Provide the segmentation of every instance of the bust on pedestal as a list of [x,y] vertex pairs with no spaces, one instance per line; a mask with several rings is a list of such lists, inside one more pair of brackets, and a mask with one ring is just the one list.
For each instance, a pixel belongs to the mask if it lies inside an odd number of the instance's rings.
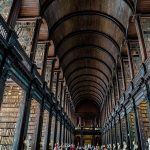
[[127,150],[127,145],[125,141],[123,141],[123,150]]
[[120,144],[118,142],[117,145],[118,150],[120,150]]
[[113,149],[117,148],[116,147],[115,143],[114,145],[113,143]]
[[137,150],[138,148],[138,146],[134,140],[133,142],[133,150]]
[[31,135],[27,135],[27,137],[25,141],[24,140],[25,150],[30,150],[31,148],[30,149],[31,141]]

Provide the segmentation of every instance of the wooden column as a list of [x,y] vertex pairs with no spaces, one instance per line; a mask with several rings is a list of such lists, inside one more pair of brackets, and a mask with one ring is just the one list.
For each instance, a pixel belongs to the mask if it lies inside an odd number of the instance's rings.
[[48,43],[46,43],[45,48],[44,55],[44,59],[42,69],[42,77],[45,82],[46,67],[47,65],[47,60],[49,48],[50,44]]
[[125,114],[126,128],[127,139],[127,143],[128,147],[126,147],[130,150],[131,150],[131,146],[130,142],[129,131],[128,120],[127,115],[126,108],[123,106]]
[[121,150],[123,148],[123,144],[122,133],[122,127],[120,115],[118,112],[119,120],[120,132],[120,141],[121,141],[120,146]]
[[132,99],[134,113],[135,119],[136,129],[137,133],[138,145],[140,150],[143,150],[142,145],[141,135],[139,125],[138,116],[136,108],[135,100],[134,100],[132,96],[131,101]]
[[140,49],[141,54],[142,58],[142,62],[143,62],[147,59],[147,55],[146,48],[143,35],[142,28],[140,22],[140,16],[136,16],[135,20],[135,24],[138,37]]
[[65,106],[65,111],[67,115],[67,103],[68,97],[68,93],[66,93]]
[[63,135],[62,134],[62,117],[60,120],[60,129],[59,142],[60,146],[62,143],[61,144],[61,139]]
[[66,87],[64,87],[64,100],[63,103],[62,101],[64,110],[65,112],[65,108],[66,96]]
[[5,66],[6,64],[7,56],[6,49],[2,48],[1,47],[1,51],[3,51],[3,54],[1,54],[2,56],[2,60],[0,64],[0,107],[3,100],[3,96],[5,87],[5,83],[9,74],[8,75],[9,69],[8,70],[7,66]]
[[113,91],[113,95],[115,104],[116,106],[116,99],[115,92],[115,88],[114,81],[111,82],[113,82],[112,85]]
[[131,80],[132,80],[134,76],[133,63],[131,53],[129,42],[130,41],[126,41],[126,45],[128,57],[130,70]]
[[49,113],[49,118],[48,127],[48,131],[47,140],[46,144],[47,142],[46,146],[46,150],[49,150],[50,147],[49,147],[51,136],[51,130],[52,116],[52,110],[53,106],[51,105]]
[[81,127],[80,136],[81,134],[80,143],[81,148],[83,145],[83,127]]
[[13,2],[8,18],[7,22],[13,29],[15,27],[16,21],[18,17],[21,6],[21,0],[13,0]]
[[113,135],[112,124],[112,120],[111,123],[111,144],[112,150],[113,150],[113,139],[114,141]]
[[49,86],[51,92],[52,90],[53,85],[54,71],[56,59],[54,58],[50,59],[52,60],[52,66],[51,71],[50,84],[50,88]]
[[56,95],[55,96],[58,102],[58,93],[59,83],[59,79],[60,71],[58,69],[57,73],[56,86]]
[[123,82],[123,89],[125,92],[126,88],[125,75],[125,72],[123,64],[123,59],[121,57],[120,62],[121,70]]
[[36,53],[38,38],[39,38],[39,34],[42,21],[42,18],[41,17],[37,17],[36,19],[35,30],[34,28],[34,33],[32,41],[32,44],[30,56],[30,60],[34,63]]
[[[26,138],[28,125],[30,112],[31,102],[31,98],[32,86],[35,81],[35,78],[33,78],[30,83],[28,87],[28,89],[26,93],[26,97],[24,105],[24,109],[23,107],[22,111],[20,115],[19,122],[20,123],[17,129],[16,140],[14,144],[14,148],[15,146],[16,150],[19,150],[23,149],[24,142],[25,138]],[[33,74],[35,66],[34,64],[31,69],[31,74]]]
[[[44,106],[45,96],[46,96],[44,91],[43,95],[42,102],[40,106],[39,118],[38,123],[38,127],[37,125],[35,140],[36,138],[35,142],[35,146],[34,149],[39,150],[40,150],[40,145],[42,134],[42,130],[43,120],[44,110]],[[47,83],[45,82],[44,81],[43,87],[43,91],[47,90],[46,89],[46,87]]]
[[5,67],[2,71],[2,72],[0,76],[0,108],[3,101],[3,96],[5,88],[5,84],[7,79],[9,75],[9,70],[6,68]]
[[118,91],[117,90],[118,99],[119,101],[120,95],[121,92],[120,91],[119,80],[118,75],[118,71],[116,67],[116,83]]
[[63,137],[63,144],[65,144],[65,136],[66,138],[65,134],[66,132],[65,131],[66,129],[65,128],[66,124],[64,120],[64,124]]
[[60,96],[60,105],[62,106],[63,93],[64,89],[63,90],[63,85],[64,81],[62,79],[61,83],[61,87]]
[[116,131],[117,133],[116,128],[116,121],[114,116],[114,121],[115,133],[114,132],[115,136],[114,139],[115,137],[115,142],[116,150],[117,150],[117,138]]
[[3,72],[4,66],[5,66],[8,55],[7,50],[3,48],[0,47],[0,51],[1,51],[0,55],[2,56],[2,60],[0,64],[0,79]]
[[56,142],[57,133],[57,124],[58,116],[58,112],[56,112],[55,127],[54,132],[54,143],[53,146],[57,141]]

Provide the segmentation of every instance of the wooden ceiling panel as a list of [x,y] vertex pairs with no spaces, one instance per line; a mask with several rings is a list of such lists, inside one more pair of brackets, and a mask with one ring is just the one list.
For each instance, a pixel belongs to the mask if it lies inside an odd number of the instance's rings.
[[[88,98],[88,96],[83,96],[88,91],[93,92],[96,94],[90,93],[89,97],[96,99],[103,99],[102,90],[103,92],[107,89],[108,84],[112,78],[112,71],[118,58],[118,55],[120,55],[120,47],[126,35],[126,30],[128,26],[129,19],[132,12],[130,6],[123,0],[104,0],[81,0],[61,0],[57,0],[47,1],[41,0],[42,7],[41,9],[45,17],[49,27],[49,36],[51,40],[53,40],[55,47],[55,54],[59,57],[60,61],[60,65],[62,68],[68,87],[71,88],[75,85],[72,83],[76,81],[73,80],[80,76],[89,76],[86,78],[91,80],[90,85],[92,85],[85,88],[83,87],[89,83],[88,82],[82,83],[77,84],[73,91],[72,96],[78,101],[81,97]],[[94,88],[99,86],[95,82],[101,83],[102,87],[100,91]],[[73,96],[79,92],[78,96]],[[101,95],[100,98],[96,95]],[[81,86],[80,88],[81,90],[77,89]],[[85,90],[82,92],[83,89]]]
[[77,49],[67,54],[61,62],[62,69],[63,67],[65,70],[63,71],[67,70],[65,68],[66,68],[73,62],[80,59],[83,60],[85,59],[83,58],[91,58],[104,61],[104,63],[106,59],[107,60],[106,63],[108,66],[112,65],[111,68],[113,70],[115,64],[113,63],[115,63],[113,57],[106,52],[98,50],[99,49],[89,48],[84,48],[80,49]]
[[103,83],[103,78],[102,80],[99,76],[93,75],[83,74],[82,76],[78,76],[75,78],[74,79],[70,84],[70,90],[73,90],[71,89],[77,86],[79,86],[85,84],[92,84],[93,85],[102,87],[104,90],[107,89],[107,85],[106,85],[104,81]]
[[150,13],[150,0],[138,0],[137,3],[137,13]]
[[55,46],[66,36],[70,33],[75,32],[81,30],[94,30],[105,33],[110,36],[114,38],[115,41],[119,44],[120,44],[122,39],[123,39],[124,35],[117,25],[116,25],[111,21],[102,17],[96,16],[83,16],[79,17],[75,17],[71,19],[70,19],[62,24],[56,29],[52,38],[54,42]]
[[90,76],[88,75],[92,76],[95,76],[100,78],[103,79],[104,84],[107,86],[108,86],[109,80],[110,79],[106,79],[108,78],[103,74],[104,73],[93,68],[83,68],[85,69],[80,69],[71,74],[71,76],[67,78],[66,79],[66,80],[68,84],[68,86],[71,85],[71,84],[74,80],[75,79],[80,76],[81,78],[82,76],[82,75],[86,74],[86,76]]
[[[102,93],[104,96],[106,91],[102,89],[104,88],[100,86],[101,85],[94,82],[91,82],[87,80],[86,82],[82,82],[82,80],[80,84],[77,84],[70,89],[70,92],[73,93],[78,89],[82,90],[86,88],[84,87],[92,88],[90,89],[94,88],[95,90],[95,88],[99,89],[98,93]],[[85,81],[84,79],[83,81]]]
[[[98,47],[105,48],[103,49],[108,50],[109,54],[110,52],[114,58],[117,59],[117,56],[119,52],[119,48],[118,50],[115,45],[109,40],[103,36],[100,35],[96,32],[91,33],[90,31],[90,33],[86,32],[85,33],[83,32],[84,33],[76,36],[74,36],[63,42],[59,49],[57,47],[56,50],[58,50],[58,53],[57,53],[60,59],[62,59],[67,52],[69,50],[75,47],[79,47],[83,45],[87,46],[89,45],[94,46],[94,45]],[[108,42],[107,43],[107,44],[104,43]]]
[[39,16],[39,4],[37,0],[21,0],[21,8],[19,13],[19,17],[35,17]]
[[[104,73],[108,78],[109,80],[111,77],[111,70],[108,70],[110,69],[106,66],[108,65],[103,63],[103,62],[93,59],[85,59],[87,58],[80,60],[76,61],[70,65],[69,65],[67,69],[66,67],[66,72],[64,72],[64,74],[66,77],[66,78],[70,77],[71,74],[76,70],[83,68],[94,68],[98,70],[102,70]],[[84,73],[83,71],[82,73]]]
[[117,0],[113,0],[113,2],[112,4],[112,0],[82,0],[82,2],[79,0],[54,0],[54,1],[48,8],[45,12],[45,16],[46,14],[49,18],[53,18],[54,19],[49,22],[50,27],[58,20],[62,17],[70,13],[78,11],[89,10],[97,10],[103,12],[107,12],[105,13],[110,14],[119,20],[126,27],[128,22],[126,22],[129,17],[131,13],[131,11],[128,5],[123,1]]

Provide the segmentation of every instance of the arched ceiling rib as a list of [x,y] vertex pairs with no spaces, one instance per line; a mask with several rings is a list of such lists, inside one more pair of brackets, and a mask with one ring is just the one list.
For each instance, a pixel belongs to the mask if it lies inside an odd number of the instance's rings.
[[103,17],[107,19],[112,21],[124,34],[125,36],[126,32],[124,25],[122,23],[112,16],[106,13],[100,11],[92,10],[86,10],[84,11],[79,11],[71,13],[63,17],[56,22],[51,28],[49,32],[49,36],[51,37],[54,33],[57,28],[63,23],[68,20],[74,17],[85,16],[83,17],[88,16],[88,17],[90,16],[94,16]]
[[105,88],[103,89],[107,89],[107,85],[105,81],[100,77],[94,74],[90,74],[92,73],[88,74],[84,73],[82,75],[78,75],[73,78],[69,83],[68,81],[68,85],[70,88],[71,90],[73,86],[79,82],[79,83],[85,80],[86,79],[91,80],[89,79],[93,80],[93,82],[97,81],[98,83],[102,83],[100,84]]
[[88,99],[95,101],[100,107],[101,103],[101,102],[98,97],[92,94],[84,93],[82,94],[78,97],[75,99],[74,98],[74,102],[75,108],[76,106],[80,101]]
[[103,55],[107,54],[109,58],[110,60],[111,58],[112,63],[116,64],[114,63],[116,63],[115,59],[111,53],[110,54],[109,50],[107,50],[99,46],[92,44],[94,45],[90,44],[86,44],[88,45],[78,45],[70,49],[68,49],[68,50],[60,59],[60,63],[64,62],[63,61],[63,60],[67,60],[66,56],[67,57],[68,56],[69,58],[71,54],[75,54],[76,52],[76,55],[79,55],[80,51],[82,52],[82,55],[84,55],[83,51],[88,50],[90,49],[90,51],[88,52],[85,53],[88,54],[86,53],[91,54],[91,51],[91,50],[95,50],[94,54],[97,56],[97,54],[106,53]]
[[93,100],[91,101],[95,102],[95,105],[96,103],[99,109],[101,106],[101,102],[96,99],[98,98],[93,98],[92,96],[92,99],[89,99],[91,97],[87,97],[87,99],[85,99],[84,94],[82,98],[82,96],[77,100],[76,100],[74,104],[76,108],[77,106],[80,102],[90,100],[90,101]]
[[79,97],[84,94],[87,94],[97,97],[97,99],[101,102],[102,102],[103,96],[99,93],[97,92],[99,91],[92,89],[87,89],[89,88],[82,90],[81,90],[77,92],[77,93],[72,96],[73,99],[75,100]]
[[84,72],[85,69],[85,72],[88,72],[87,70],[95,72],[98,72],[98,74],[102,74],[106,80],[108,84],[109,82],[109,77],[100,69],[98,69],[94,67],[89,67],[89,66],[85,68],[83,65],[83,67],[79,67],[71,72],[68,76],[67,78],[66,76],[66,81],[70,80],[68,79],[72,77],[70,76],[72,76],[78,72],[79,71],[80,71]]
[[78,31],[72,32],[67,35],[57,44],[56,49],[56,54],[57,52],[58,51],[60,47],[63,43],[64,42],[71,38],[75,36],[80,36],[82,34],[95,34],[101,36],[103,36],[112,42],[115,46],[118,51],[119,51],[120,48],[117,42],[109,35],[101,31],[93,30],[80,30]]
[[[41,6],[41,12],[42,16],[44,13],[48,8],[55,0],[48,0],[50,1],[44,0],[40,0],[42,1]],[[134,11],[134,4],[132,0],[123,0],[128,6],[132,11],[133,13]]]
[[70,62],[68,64],[64,63],[63,70],[64,68],[64,74],[67,72],[68,68],[71,68],[70,71],[74,65],[75,66],[79,61],[79,64],[83,62],[84,64],[85,62],[84,66],[86,67],[86,66],[89,62],[89,65],[95,61],[99,62],[98,63],[98,64],[97,68],[99,65],[100,69],[101,67],[106,68],[108,69],[105,69],[105,72],[110,73],[108,74],[112,75],[112,70],[109,66],[104,60],[96,58],[97,57],[93,58],[95,57],[88,57],[86,56],[82,57],[80,56],[74,59]]
[[97,80],[94,80],[87,78],[83,79],[78,80],[76,83],[74,83],[72,87],[70,85],[69,87],[71,92],[73,92],[74,89],[80,87],[78,86],[82,86],[81,85],[86,87],[87,83],[89,86],[89,84],[94,85],[103,91],[103,93],[106,93],[106,90],[103,85],[102,82],[98,82]]
[[124,38],[126,38],[126,29],[128,26],[128,21],[131,14],[134,9],[133,2],[130,0],[113,0],[82,0],[82,2],[79,0],[52,0],[48,1],[41,0],[41,11],[45,18],[48,24],[49,28],[49,38],[54,41],[55,49],[55,53],[59,58],[60,62],[70,93],[75,105],[81,101],[87,99],[91,99],[96,102],[100,105],[105,99],[105,95],[113,78],[113,73],[116,66],[117,59],[120,54],[120,47]]
[[77,94],[73,97],[71,97],[75,100],[79,98],[81,96],[87,94],[85,95],[90,95],[96,97],[101,103],[102,99],[103,98],[99,95],[100,94],[95,91],[91,90],[84,90],[80,92],[77,93],[79,94]]
[[93,85],[89,85],[85,84],[87,85],[80,85],[76,90],[75,88],[73,92],[71,91],[72,92],[72,96],[76,95],[79,91],[81,91],[89,89],[91,90],[91,88],[94,92],[95,90],[99,92],[97,93],[100,93],[103,98],[105,94],[100,90],[102,88],[99,88]]

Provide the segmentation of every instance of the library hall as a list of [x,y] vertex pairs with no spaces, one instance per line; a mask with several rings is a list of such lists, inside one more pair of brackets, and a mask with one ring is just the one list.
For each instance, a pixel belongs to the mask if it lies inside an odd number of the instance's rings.
[[150,0],[0,0],[0,150],[150,150]]

